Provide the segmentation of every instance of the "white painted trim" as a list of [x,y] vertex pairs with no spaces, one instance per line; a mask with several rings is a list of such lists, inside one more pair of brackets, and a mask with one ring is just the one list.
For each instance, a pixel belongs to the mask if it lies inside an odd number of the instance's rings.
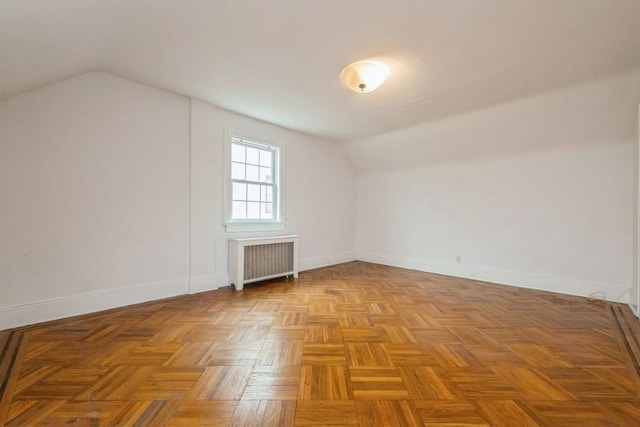
[[286,224],[282,222],[233,222],[229,223],[225,223],[225,232],[248,232],[271,231],[280,231],[285,230]]
[[191,276],[189,283],[189,293],[193,294],[215,290],[219,288],[217,281],[217,277],[214,273],[213,275],[203,275]]
[[329,254],[310,258],[300,259],[300,270],[302,271],[314,269],[329,266],[350,262],[356,260],[355,252],[353,251],[344,252],[335,254]]
[[638,133],[634,145],[635,152],[634,161],[634,182],[635,188],[634,231],[632,286],[633,288],[630,293],[630,306],[632,311],[636,317],[640,317],[640,105],[638,105],[638,116],[637,129]]
[[[382,253],[366,252],[357,252],[357,259],[362,261],[434,273],[450,276],[470,279],[517,287],[546,291],[571,295],[586,297],[593,293],[600,292],[604,289],[611,289],[613,285],[543,275],[532,273],[512,271],[479,266],[475,266],[431,260],[422,260]],[[618,295],[607,295],[607,300],[614,301]]]
[[178,279],[130,286],[117,289],[81,294],[69,297],[59,298],[0,308],[0,330],[22,326],[105,310],[155,300],[187,294],[188,290],[188,278]]
[[[189,102],[189,126],[188,130],[189,156],[189,215],[188,219],[189,239],[188,253],[189,267],[189,277],[192,277],[193,260],[194,228],[194,199],[193,195],[194,183],[194,170],[195,170],[193,150],[194,150],[193,135],[193,131],[194,123],[193,119],[194,99],[190,97]],[[191,293],[191,278],[188,283],[188,293]]]

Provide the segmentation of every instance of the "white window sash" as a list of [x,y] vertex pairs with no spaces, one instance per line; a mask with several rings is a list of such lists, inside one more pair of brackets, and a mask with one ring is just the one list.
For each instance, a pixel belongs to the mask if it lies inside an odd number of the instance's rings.
[[[227,232],[258,231],[285,230],[285,223],[283,219],[282,198],[282,184],[281,180],[283,152],[283,147],[279,145],[261,143],[249,138],[237,136],[237,134],[225,130],[225,197],[225,228]],[[273,219],[266,218],[252,219],[232,219],[233,191],[233,182],[240,183],[251,184],[265,186],[270,186],[272,190],[272,202]],[[231,159],[232,146],[235,142],[247,147],[251,147],[263,150],[267,150],[272,152],[272,163],[271,167],[272,177],[272,183],[268,183],[250,180],[239,180],[231,178],[231,171],[232,157]]]

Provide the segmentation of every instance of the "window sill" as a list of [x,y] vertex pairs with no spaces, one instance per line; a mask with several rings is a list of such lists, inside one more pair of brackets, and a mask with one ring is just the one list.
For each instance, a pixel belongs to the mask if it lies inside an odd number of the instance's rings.
[[226,232],[238,232],[261,231],[281,231],[285,229],[285,222],[267,222],[263,223],[259,222],[248,222],[244,223],[240,222],[233,222],[231,223],[225,223],[225,228]]

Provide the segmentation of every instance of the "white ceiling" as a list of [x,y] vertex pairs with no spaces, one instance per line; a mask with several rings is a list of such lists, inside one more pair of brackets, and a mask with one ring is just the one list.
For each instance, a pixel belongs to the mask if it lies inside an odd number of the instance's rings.
[[[346,141],[497,103],[629,68],[640,67],[640,0],[90,0],[0,0],[0,99],[89,71],[101,70],[139,82],[205,100],[225,108],[300,131],[338,141]],[[385,58],[393,72],[384,86],[371,94],[355,94],[339,83],[339,71],[350,62],[370,57]]]

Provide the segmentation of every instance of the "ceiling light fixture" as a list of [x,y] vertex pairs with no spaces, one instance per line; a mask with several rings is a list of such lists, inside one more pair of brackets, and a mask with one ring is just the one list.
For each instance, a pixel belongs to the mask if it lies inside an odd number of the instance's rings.
[[346,86],[355,92],[364,93],[372,92],[383,84],[389,74],[389,67],[385,64],[379,61],[373,60],[362,60],[353,63],[344,68],[341,73],[341,79]]

